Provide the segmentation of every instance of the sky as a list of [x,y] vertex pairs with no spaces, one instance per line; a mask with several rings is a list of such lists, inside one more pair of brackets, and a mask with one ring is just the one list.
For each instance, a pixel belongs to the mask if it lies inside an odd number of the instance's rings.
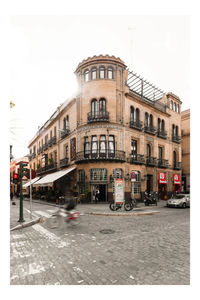
[[190,16],[153,16],[124,15],[110,16],[101,15],[63,16],[49,16],[10,16],[10,37],[12,46],[9,50],[10,58],[9,76],[10,80],[10,98],[16,105],[10,111],[10,126],[12,130],[10,137],[10,142],[13,146],[13,154],[15,158],[21,157],[28,154],[28,144],[38,130],[38,126],[42,126],[54,112],[59,105],[76,93],[77,84],[74,72],[77,66],[82,60],[95,55],[104,54],[113,55],[122,59],[127,67],[154,84],[165,92],[172,92],[180,97],[182,103],[182,110],[190,108],[191,97],[190,92]]

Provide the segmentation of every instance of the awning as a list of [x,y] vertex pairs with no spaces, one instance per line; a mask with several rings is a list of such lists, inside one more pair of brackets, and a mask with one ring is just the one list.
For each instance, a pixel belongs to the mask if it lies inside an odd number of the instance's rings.
[[48,186],[54,184],[52,183],[65,175],[69,173],[75,169],[77,168],[75,167],[73,167],[65,170],[58,171],[54,173],[49,174],[45,176],[35,183],[34,185],[43,186]]
[[[31,180],[31,184],[32,184],[39,180],[41,177],[35,177],[35,178]],[[26,187],[30,186],[30,181],[28,182],[22,186],[24,187],[22,188],[28,188]]]

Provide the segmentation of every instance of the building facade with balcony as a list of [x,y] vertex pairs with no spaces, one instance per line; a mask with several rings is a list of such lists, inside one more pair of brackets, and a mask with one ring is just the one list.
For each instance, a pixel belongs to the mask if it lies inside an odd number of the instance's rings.
[[[179,188],[178,180],[174,181],[174,174],[181,178],[181,145],[180,141],[181,125],[181,101],[177,96],[171,93],[166,94],[129,70],[122,60],[113,56],[101,55],[82,60],[75,71],[78,82],[79,90],[75,97],[64,102],[38,131],[29,144],[30,156],[30,166],[36,170],[38,177],[74,167],[71,172],[59,180],[55,181],[53,187],[62,189],[63,194],[68,190],[87,195],[88,201],[94,201],[96,189],[100,191],[99,201],[109,201],[113,200],[114,178],[124,178],[125,198],[135,197],[140,198],[144,191],[161,191],[161,198]],[[136,179],[131,179],[132,171],[136,173]],[[163,175],[166,180],[160,180]]]

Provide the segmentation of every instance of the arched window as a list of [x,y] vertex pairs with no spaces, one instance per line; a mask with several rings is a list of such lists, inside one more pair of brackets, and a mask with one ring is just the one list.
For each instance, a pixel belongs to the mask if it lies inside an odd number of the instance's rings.
[[112,67],[108,67],[108,79],[113,79],[113,68]]
[[136,122],[138,123],[140,119],[140,111],[137,107],[136,112]]
[[130,121],[133,122],[134,120],[134,108],[132,105],[130,108]]
[[175,133],[176,137],[178,137],[178,126],[176,126]]
[[99,101],[99,110],[101,113],[105,113],[106,111],[106,100],[103,98],[102,97]]
[[171,99],[170,104],[170,109],[173,110],[173,101]]
[[64,129],[69,129],[69,117],[67,114],[66,118],[63,119],[63,129],[66,130]]
[[174,110],[176,113],[176,103],[174,103]]
[[159,117],[158,120],[158,131],[161,131],[161,121]]
[[161,131],[164,132],[165,130],[165,123],[163,119],[161,122]]
[[93,80],[97,79],[97,70],[95,66],[93,69],[92,67],[91,74],[91,79]]
[[180,109],[179,104],[177,104],[177,113],[179,113]]
[[85,82],[88,82],[89,80],[89,70],[87,70],[89,69],[85,70],[84,74],[84,78]]
[[96,99],[93,99],[91,103],[91,107],[92,117],[98,117],[99,107],[98,103]]
[[154,115],[150,114],[150,127],[153,127],[153,116]]
[[114,156],[115,150],[115,139],[114,135],[109,135],[108,140],[108,153],[110,156]]
[[104,79],[105,77],[105,67],[101,66],[99,71],[100,75],[99,73],[100,77],[99,75],[100,79]]
[[149,115],[146,111],[145,116],[145,126],[149,127]]
[[174,123],[172,126],[172,136],[176,137],[174,136],[176,136],[176,131]]

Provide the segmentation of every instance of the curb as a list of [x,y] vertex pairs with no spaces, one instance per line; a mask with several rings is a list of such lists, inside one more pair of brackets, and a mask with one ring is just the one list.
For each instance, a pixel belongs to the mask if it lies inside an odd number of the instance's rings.
[[38,223],[42,223],[45,222],[46,218],[42,217],[40,217],[32,221],[22,224],[16,226],[10,229],[10,231],[12,231],[25,228],[28,227],[29,227]]
[[148,215],[152,215],[160,213],[159,211],[150,211],[152,212],[148,212],[134,213],[115,213],[117,214],[113,213],[97,213],[93,212],[91,213],[87,213],[90,215],[107,216],[137,216]]

